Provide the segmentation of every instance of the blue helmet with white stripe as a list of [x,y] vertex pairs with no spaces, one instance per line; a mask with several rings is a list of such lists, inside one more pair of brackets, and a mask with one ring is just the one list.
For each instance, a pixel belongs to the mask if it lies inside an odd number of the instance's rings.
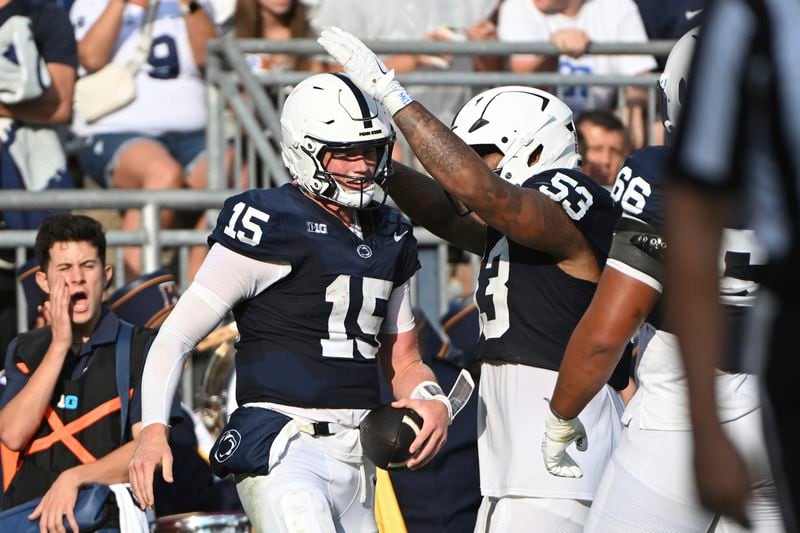
[[[388,175],[392,174],[391,152],[395,134],[389,118],[381,105],[355,85],[346,75],[338,73],[326,73],[310,76],[297,85],[286,99],[281,116],[282,137],[281,146],[283,160],[290,172],[308,192],[324,200],[348,207],[362,208],[368,205]],[[372,177],[350,176],[329,172],[322,163],[326,153],[344,153],[374,149],[377,162]]]

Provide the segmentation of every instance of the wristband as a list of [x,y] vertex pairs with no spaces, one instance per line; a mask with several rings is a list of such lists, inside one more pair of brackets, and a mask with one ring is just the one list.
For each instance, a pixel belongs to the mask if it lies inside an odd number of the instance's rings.
[[410,395],[410,399],[437,400],[441,402],[446,406],[448,413],[448,425],[452,423],[453,417],[452,405],[450,401],[438,383],[431,381],[423,381],[416,386]]

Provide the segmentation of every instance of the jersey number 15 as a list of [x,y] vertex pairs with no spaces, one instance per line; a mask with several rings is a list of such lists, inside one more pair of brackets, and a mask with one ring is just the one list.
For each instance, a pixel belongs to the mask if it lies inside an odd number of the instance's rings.
[[[259,246],[262,236],[262,228],[254,221],[268,222],[270,215],[258,209],[247,205],[243,202],[238,202],[233,208],[233,212],[228,223],[224,229],[224,233],[228,236],[251,246]],[[242,217],[241,224],[245,230],[235,230],[240,217]],[[243,210],[245,214],[242,216]]]

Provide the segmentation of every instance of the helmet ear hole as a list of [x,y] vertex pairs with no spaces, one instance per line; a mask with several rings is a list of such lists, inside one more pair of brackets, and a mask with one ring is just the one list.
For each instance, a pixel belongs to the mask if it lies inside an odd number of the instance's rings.
[[529,155],[527,163],[528,167],[530,167],[537,163],[539,160],[543,150],[543,145],[539,144],[537,148]]
[[487,90],[473,98],[460,109],[453,121],[452,131],[482,156],[480,149],[490,145],[495,153],[502,152],[502,158],[496,167],[502,168],[502,176],[516,184],[521,184],[531,176],[552,168],[576,168],[579,158],[572,119],[572,113],[568,106],[554,95],[536,88],[521,86],[503,86]]

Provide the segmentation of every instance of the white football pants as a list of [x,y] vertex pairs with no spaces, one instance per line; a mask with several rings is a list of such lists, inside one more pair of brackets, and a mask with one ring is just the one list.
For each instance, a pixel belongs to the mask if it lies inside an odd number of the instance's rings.
[[250,476],[237,478],[237,490],[244,508],[256,533],[374,533],[378,532],[374,516],[374,465],[361,463],[360,454],[354,454],[347,433],[354,432],[357,440],[357,430],[350,430],[328,437],[314,437],[300,432],[289,443],[284,454],[267,476]]

